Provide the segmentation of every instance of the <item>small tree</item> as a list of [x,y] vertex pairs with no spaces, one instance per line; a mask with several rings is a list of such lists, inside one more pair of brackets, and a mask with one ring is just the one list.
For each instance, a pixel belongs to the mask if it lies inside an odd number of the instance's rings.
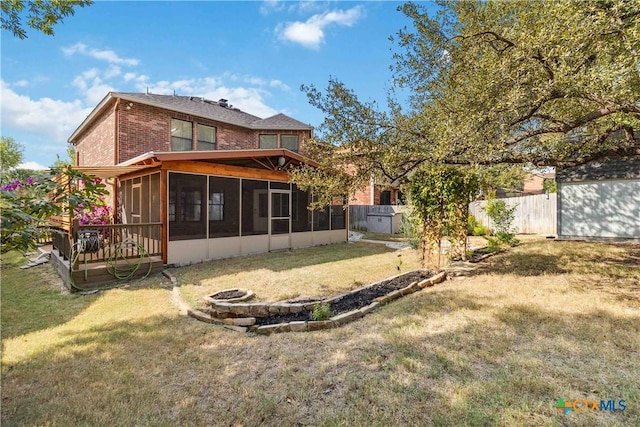
[[504,245],[513,245],[518,243],[517,239],[515,239],[515,234],[512,225],[515,218],[515,211],[518,205],[508,206],[505,201],[491,198],[487,201],[487,205],[483,208],[495,226],[495,231],[493,237],[488,238],[489,246],[494,247],[498,247]]
[[17,167],[23,160],[23,156],[24,146],[20,143],[16,141],[11,137],[0,137],[0,168],[5,174],[7,170]]
[[455,258],[466,258],[466,236],[468,212],[468,204],[471,197],[478,190],[478,180],[475,173],[461,168],[441,166],[422,167],[411,178],[408,186],[409,202],[412,221],[420,234],[421,262],[423,268],[428,266],[440,268],[441,264],[442,240],[444,236],[448,236],[451,244],[450,257]]

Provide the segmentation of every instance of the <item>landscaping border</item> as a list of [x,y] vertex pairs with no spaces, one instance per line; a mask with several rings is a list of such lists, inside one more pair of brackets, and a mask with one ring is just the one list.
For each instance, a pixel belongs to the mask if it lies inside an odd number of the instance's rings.
[[[315,301],[298,303],[294,302],[258,303],[229,303],[207,297],[204,298],[209,307],[209,313],[186,306],[186,313],[191,317],[207,323],[217,324],[239,332],[252,332],[266,335],[283,332],[300,332],[321,330],[335,328],[363,317],[377,308],[403,296],[440,283],[446,279],[446,273],[442,271],[426,279],[419,281],[415,281],[405,287],[376,298],[370,305],[335,315],[328,320],[318,321],[295,321],[276,324],[262,325],[256,325],[256,317],[278,314],[294,314],[306,310],[312,310],[317,303],[330,304],[339,301],[347,296],[378,284],[392,280],[407,273],[394,276],[372,284],[360,287],[349,292],[328,298]],[[169,277],[174,285],[174,290],[177,289],[177,281],[170,272],[166,272],[165,276]],[[187,303],[183,303],[178,305],[184,308]]]

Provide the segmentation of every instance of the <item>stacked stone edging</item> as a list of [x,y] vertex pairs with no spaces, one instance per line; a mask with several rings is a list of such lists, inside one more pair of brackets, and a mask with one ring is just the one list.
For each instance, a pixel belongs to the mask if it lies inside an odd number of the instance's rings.
[[[275,333],[288,332],[300,332],[321,330],[335,328],[358,319],[364,316],[374,310],[379,306],[384,305],[400,297],[434,285],[445,280],[446,276],[446,272],[441,272],[431,277],[418,282],[414,282],[404,288],[398,290],[377,298],[370,304],[366,306],[336,315],[325,321],[296,321],[292,322],[259,326],[254,325],[249,327],[248,331],[268,335]],[[329,299],[332,301],[337,301],[344,296],[364,288],[360,288],[345,294]],[[390,279],[385,279],[385,281],[390,280],[399,276],[395,276]],[[375,284],[364,287],[374,286]],[[330,300],[324,300],[325,303]]]

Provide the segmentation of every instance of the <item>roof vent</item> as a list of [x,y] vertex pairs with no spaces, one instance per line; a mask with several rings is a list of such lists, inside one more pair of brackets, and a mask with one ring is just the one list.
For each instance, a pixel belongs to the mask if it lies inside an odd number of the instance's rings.
[[226,108],[227,106],[228,108],[228,100],[226,99],[221,98],[218,102],[219,105]]

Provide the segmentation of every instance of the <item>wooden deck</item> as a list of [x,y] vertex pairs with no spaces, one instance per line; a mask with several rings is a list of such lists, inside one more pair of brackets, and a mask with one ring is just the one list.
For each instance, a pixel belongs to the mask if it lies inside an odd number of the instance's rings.
[[[154,274],[160,271],[165,267],[161,256],[150,256],[139,259],[121,259],[115,262],[93,262],[89,263],[77,262],[73,272],[69,268],[69,261],[64,259],[58,250],[52,248],[51,253],[51,262],[57,270],[65,285],[72,292],[78,292],[100,288],[108,285],[112,285],[143,277],[148,274]],[[130,277],[125,280],[119,278],[116,276],[126,277],[139,262],[140,264],[136,271]]]

